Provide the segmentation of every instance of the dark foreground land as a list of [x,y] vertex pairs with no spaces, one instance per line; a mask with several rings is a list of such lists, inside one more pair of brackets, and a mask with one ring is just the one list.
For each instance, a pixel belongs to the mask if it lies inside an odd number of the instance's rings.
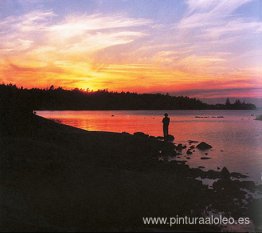
[[[18,128],[21,123],[8,127],[2,126],[0,138],[0,231],[130,231],[215,231],[222,230],[222,226],[206,225],[175,225],[171,228],[167,225],[143,225],[142,217],[158,217],[192,216],[196,217],[207,216],[212,212],[217,213],[223,212],[223,216],[242,217],[250,217],[253,223],[252,229],[258,231],[261,225],[262,213],[262,200],[253,199],[247,192],[261,191],[261,186],[257,186],[252,182],[232,179],[242,175],[224,172],[212,171],[205,172],[199,169],[190,169],[187,165],[173,161],[159,160],[160,156],[176,155],[176,146],[170,143],[165,143],[154,138],[139,134],[135,135],[100,132],[90,132],[66,126],[32,115],[25,123],[24,127]],[[218,179],[210,189],[197,180],[197,177]],[[247,229],[240,225],[237,229],[242,230]]]

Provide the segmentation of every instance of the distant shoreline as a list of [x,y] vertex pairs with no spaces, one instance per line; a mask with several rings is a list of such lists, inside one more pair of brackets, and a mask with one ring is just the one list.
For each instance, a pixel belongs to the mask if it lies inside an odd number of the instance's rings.
[[258,111],[262,110],[262,108],[258,108],[256,109],[36,109],[33,111],[163,111],[161,112],[170,111]]
[[6,99],[4,104],[8,105],[13,101],[7,98],[11,97],[20,101],[20,105],[34,109],[41,110],[100,110],[178,110],[252,110],[256,109],[256,105],[237,99],[231,103],[229,98],[226,99],[225,104],[207,104],[196,98],[192,98],[187,96],[172,96],[168,94],[141,94],[129,92],[111,92],[107,90],[89,91],[85,91],[80,89],[66,90],[52,86],[48,89],[42,89],[36,88],[28,89],[18,88],[14,85],[6,85],[2,84],[0,87],[0,97],[5,98]]

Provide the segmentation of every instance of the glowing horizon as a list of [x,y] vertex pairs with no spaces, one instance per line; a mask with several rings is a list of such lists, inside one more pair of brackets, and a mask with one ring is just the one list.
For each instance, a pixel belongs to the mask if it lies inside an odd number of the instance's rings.
[[1,19],[0,24],[0,83],[10,83],[29,88],[34,87],[45,88],[53,85],[69,89],[75,88],[108,89],[112,91],[157,92],[186,95],[201,98],[242,97],[253,98],[262,98],[262,49],[260,45],[262,38],[262,3],[258,0],[183,0],[179,1],[167,0],[81,0],[77,1],[61,0],[4,0],[0,2]]

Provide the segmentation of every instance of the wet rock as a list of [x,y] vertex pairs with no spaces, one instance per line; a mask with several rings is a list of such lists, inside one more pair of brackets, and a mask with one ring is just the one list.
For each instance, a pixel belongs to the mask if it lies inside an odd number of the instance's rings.
[[248,176],[246,175],[240,174],[242,173],[232,172],[231,175],[231,177],[238,178],[238,179],[241,178],[248,178]]
[[204,169],[206,167],[202,166],[197,167],[200,169]]
[[176,147],[177,150],[180,151],[186,148],[187,147],[181,144],[178,144]]
[[209,157],[201,157],[201,160],[208,160],[212,158]]
[[188,140],[188,142],[189,144],[198,143],[198,141],[190,140]]
[[188,155],[192,155],[192,152],[189,148],[186,153]]
[[212,148],[212,146],[204,142],[202,142],[196,146],[199,150],[207,150]]
[[223,167],[223,168],[220,173],[222,179],[230,179],[231,176],[230,173],[226,167]]
[[208,155],[208,153],[205,153],[205,155]]

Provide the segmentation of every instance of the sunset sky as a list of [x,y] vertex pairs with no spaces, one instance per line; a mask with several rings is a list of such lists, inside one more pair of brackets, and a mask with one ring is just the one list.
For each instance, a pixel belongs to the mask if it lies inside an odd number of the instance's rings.
[[262,99],[262,0],[256,0],[0,0],[0,82],[16,84],[25,87],[38,87],[45,88],[51,85],[63,87],[69,89],[73,88],[106,89],[114,91],[133,91],[141,93],[169,92],[174,95],[186,95],[201,98],[245,97]]

